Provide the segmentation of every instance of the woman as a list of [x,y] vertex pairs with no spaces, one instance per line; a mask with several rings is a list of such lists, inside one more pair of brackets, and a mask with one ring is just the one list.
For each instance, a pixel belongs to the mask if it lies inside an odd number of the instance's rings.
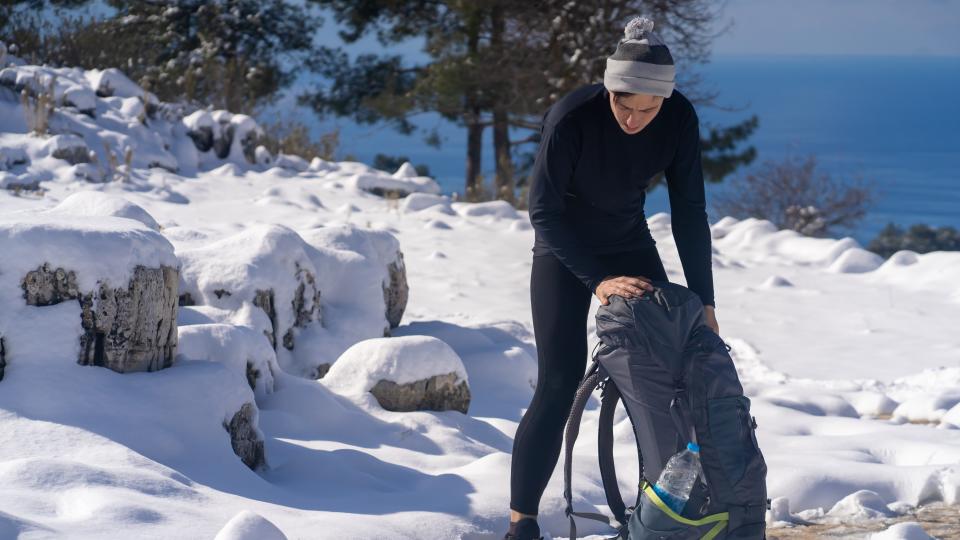
[[531,540],[541,536],[536,519],[540,499],[560,455],[563,428],[587,362],[586,320],[593,294],[606,306],[610,295],[632,298],[652,288],[650,280],[668,280],[644,214],[645,190],[651,177],[663,170],[668,184],[672,228],[688,287],[699,296],[705,307],[707,324],[719,333],[714,311],[710,229],[707,221],[699,141],[699,121],[691,102],[674,88],[674,62],[667,48],[652,31],[653,22],[640,16],[629,22],[615,53],[607,59],[603,83],[584,86],[563,97],[546,112],[541,129],[542,136],[532,175],[528,209],[535,232],[531,281],[531,304],[539,367],[537,387],[529,407],[521,420],[514,440],[511,476],[511,524],[504,540]]

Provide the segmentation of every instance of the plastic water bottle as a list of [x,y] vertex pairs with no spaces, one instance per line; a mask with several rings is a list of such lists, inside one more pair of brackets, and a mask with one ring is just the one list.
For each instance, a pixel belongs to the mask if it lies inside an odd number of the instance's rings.
[[686,448],[669,459],[653,489],[665,504],[677,513],[681,513],[689,497],[697,477],[701,470],[699,451],[699,446],[691,441]]

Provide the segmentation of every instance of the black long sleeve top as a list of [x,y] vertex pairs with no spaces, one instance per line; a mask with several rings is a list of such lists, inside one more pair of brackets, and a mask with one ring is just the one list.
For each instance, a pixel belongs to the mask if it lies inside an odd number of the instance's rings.
[[598,254],[628,251],[655,245],[644,214],[646,190],[652,177],[663,170],[668,187],[673,234],[688,287],[697,294],[705,305],[714,305],[711,236],[705,208],[705,193],[701,159],[699,120],[692,103],[676,89],[663,103],[655,118],[637,134],[627,134],[620,128],[609,105],[609,94],[602,83],[582,86],[563,97],[545,113],[541,127],[541,141],[532,170],[528,204],[530,219],[535,231],[534,255],[552,253],[593,292],[603,279],[610,274],[598,258]]

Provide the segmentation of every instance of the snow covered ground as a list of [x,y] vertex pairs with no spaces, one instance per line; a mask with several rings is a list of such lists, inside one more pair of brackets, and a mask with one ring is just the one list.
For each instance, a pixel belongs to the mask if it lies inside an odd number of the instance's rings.
[[[454,203],[407,170],[391,176],[357,163],[304,162],[257,153],[252,164],[238,146],[221,158],[196,150],[178,118],[143,122],[136,89],[116,83],[128,96],[94,96],[101,75],[72,70],[57,78],[93,117],[65,105],[50,125],[81,139],[95,153],[107,144],[134,148],[129,178],[94,184],[84,179],[98,171],[52,157],[51,139],[27,135],[22,108],[12,91],[0,96],[0,137],[5,185],[38,183],[44,192],[0,190],[0,245],[0,333],[13,341],[0,387],[0,539],[81,538],[264,538],[343,539],[497,539],[506,528],[512,436],[536,384],[536,352],[528,306],[532,233],[527,215],[501,203]],[[720,333],[730,345],[758,424],[758,438],[769,466],[770,532],[806,521],[859,520],[907,514],[918,505],[936,502],[960,505],[960,290],[960,253],[898,254],[883,262],[848,239],[811,239],[775,229],[766,221],[723,218],[712,224]],[[181,355],[172,367],[157,372],[123,374],[76,364],[78,305],[22,306],[17,274],[47,249],[39,236],[36,251],[11,251],[13,230],[39,219],[50,231],[119,227],[145,245],[173,249],[197,306],[179,308]],[[364,273],[389,261],[392,238],[399,240],[410,288],[408,307],[392,336],[430,336],[449,344],[444,365],[463,366],[472,396],[469,412],[388,412],[338,373],[336,386],[301,377],[326,357],[332,361],[359,340],[381,337],[383,301]],[[263,314],[210,293],[225,283],[241,288],[276,275],[269,265],[280,259],[315,269],[325,325],[296,331],[309,353],[274,350],[262,334]],[[237,404],[256,398],[268,468],[254,473],[235,456],[220,422]],[[584,418],[574,466],[577,508],[605,510],[595,450],[598,403],[592,401]],[[221,343],[226,356],[256,355],[263,366],[278,365],[269,388],[248,387],[209,344]],[[631,428],[621,410],[615,431],[621,489],[628,493],[638,476]],[[559,466],[541,504],[541,527],[556,538],[567,532]],[[667,213],[648,217],[672,281],[684,283]],[[170,253],[146,251],[125,255],[107,252],[84,264],[120,276],[137,260]],[[224,120],[242,134],[256,128],[244,119],[192,117],[193,128]],[[920,526],[896,525],[880,538],[924,538]],[[419,192],[398,201],[370,194],[370,186]],[[579,523],[587,535],[608,532],[589,522]],[[76,253],[94,250],[78,232]],[[33,68],[0,72],[2,82]]]

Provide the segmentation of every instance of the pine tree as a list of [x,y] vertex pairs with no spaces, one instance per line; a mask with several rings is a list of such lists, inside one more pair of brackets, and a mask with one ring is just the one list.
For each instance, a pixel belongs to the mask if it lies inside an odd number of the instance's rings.
[[[424,38],[428,62],[410,67],[397,55],[361,55],[353,63],[341,49],[327,49],[313,66],[330,80],[329,86],[302,98],[320,115],[348,116],[361,123],[387,122],[408,135],[416,130],[410,118],[422,112],[435,112],[467,129],[465,189],[468,200],[485,191],[479,180],[483,131],[492,126],[496,167],[495,196],[512,201],[518,181],[512,151],[523,143],[536,142],[542,113],[562,95],[580,85],[601,81],[606,60],[622,35],[625,22],[640,13],[658,21],[658,32],[670,46],[678,66],[678,85],[697,105],[711,105],[716,95],[704,92],[693,66],[706,60],[713,35],[709,28],[718,15],[707,0],[683,0],[651,3],[632,0],[608,0],[600,2],[473,0],[395,2],[391,0],[311,0],[333,12],[337,21],[346,28],[340,36],[347,44],[373,33],[385,47],[417,35]],[[751,162],[756,152],[751,148],[737,153],[734,147],[756,128],[756,117],[736,126],[711,130],[709,139],[703,141],[704,167],[708,179],[718,181],[740,165]],[[531,131],[530,136],[510,140],[511,128]]]

